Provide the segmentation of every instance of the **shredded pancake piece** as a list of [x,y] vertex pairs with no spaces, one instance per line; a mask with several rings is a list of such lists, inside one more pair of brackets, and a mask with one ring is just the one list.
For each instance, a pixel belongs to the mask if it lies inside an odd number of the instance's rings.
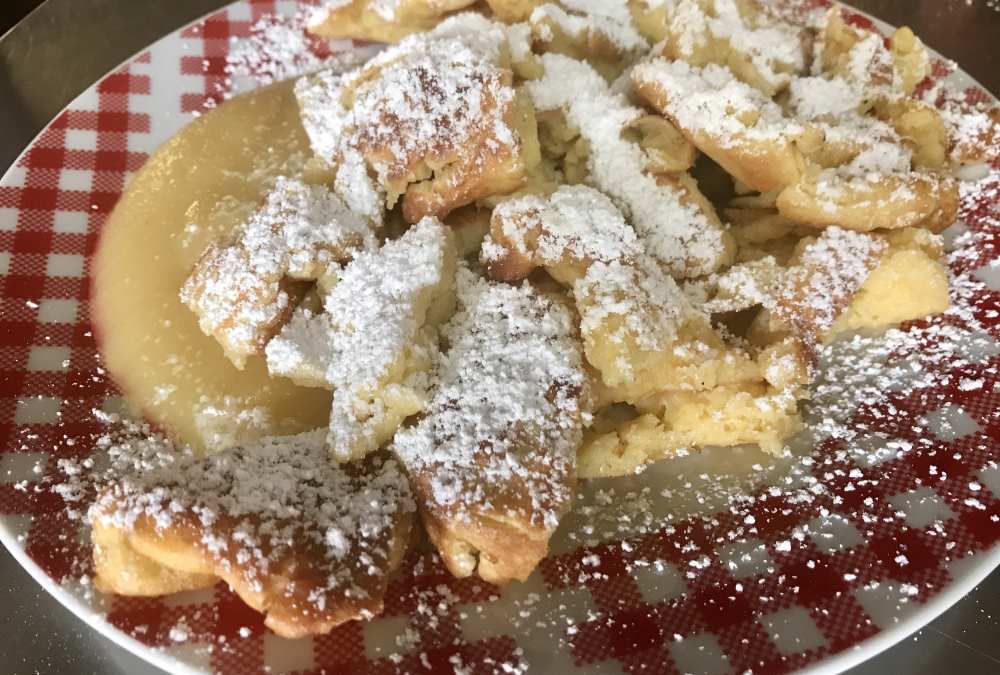
[[582,434],[586,380],[570,309],[526,284],[515,286],[486,281],[462,265],[458,272],[459,311],[442,329],[447,347],[437,367],[437,386],[424,416],[414,426],[398,431],[392,446],[408,472],[426,528],[452,574],[462,577],[475,573],[494,584],[527,577],[546,553],[548,541],[571,502],[576,479],[575,456]]
[[612,389],[618,400],[634,401],[663,388],[703,388],[724,381],[746,377],[752,366],[746,354],[728,349],[711,325],[709,316],[692,305],[677,283],[645,252],[623,215],[606,195],[588,186],[564,186],[548,197],[529,196],[508,200],[494,210],[489,238],[483,244],[482,257],[493,277],[511,281],[522,279],[540,266],[572,292],[580,318],[580,328],[588,361],[599,371],[603,383]]
[[483,256],[492,277],[508,281],[522,280],[536,267],[545,267],[560,283],[571,284],[584,275],[591,264],[596,262],[633,261],[645,254],[633,228],[627,224],[618,208],[602,193],[584,185],[562,186],[549,196],[528,195],[504,201],[493,210],[491,221],[491,234],[484,244]]
[[180,292],[181,299],[198,317],[201,331],[216,338],[236,367],[242,368],[248,356],[262,354],[266,344],[287,320],[308,287],[303,281],[321,278],[351,259],[359,251],[375,247],[376,239],[371,227],[349,209],[340,198],[325,187],[307,184],[297,179],[281,177],[268,195],[264,204],[226,243],[213,243],[200,257]]
[[632,72],[632,79],[640,96],[676,124],[692,143],[745,185],[762,192],[780,188],[796,181],[804,171],[803,160],[794,141],[805,131],[802,126],[786,118],[778,105],[756,90],[735,78],[728,68],[713,64],[701,68],[691,66],[685,62],[657,59],[639,64]]
[[335,461],[345,461],[361,457],[390,439],[405,418],[420,411],[426,402],[431,362],[437,343],[435,324],[448,315],[454,305],[455,250],[451,232],[436,219],[426,217],[397,240],[389,241],[379,251],[360,253],[344,270],[341,277],[324,298],[324,312],[317,314],[301,308],[269,344],[265,353],[271,374],[288,376],[302,384],[331,387],[334,391],[328,442]]
[[299,81],[296,89],[305,127],[316,153],[336,169],[335,188],[353,208],[378,222],[385,207],[392,207],[401,196],[404,219],[413,223],[425,215],[446,216],[451,210],[487,196],[512,192],[525,182],[526,163],[532,162],[535,128],[528,101],[513,88],[513,74],[506,64],[506,41],[502,28],[479,16],[463,15],[442,23],[432,32],[407,37],[398,45],[381,52],[362,67],[340,77],[328,71]]
[[898,28],[888,41],[879,33],[855,28],[846,22],[841,7],[833,6],[824,16],[815,45],[812,69],[815,75],[824,74],[845,80],[864,99],[866,109],[879,99],[892,98],[911,94],[919,83],[930,73],[930,61],[921,41],[906,27]]
[[819,237],[802,241],[772,301],[764,304],[771,314],[760,317],[761,321],[774,321],[788,328],[812,348],[845,330],[881,327],[943,311],[949,304],[946,273],[938,260],[942,250],[939,238],[920,229],[905,229],[882,234],[864,234],[833,227],[825,230]]
[[[844,84],[822,78],[803,78],[792,81],[790,101],[804,123],[788,118],[779,106],[733,76],[727,67],[712,65],[697,69],[683,62],[669,62],[659,59],[637,65],[631,74],[639,95],[676,124],[689,140],[744,185],[761,192],[774,192],[779,213],[795,222],[815,227],[839,226],[858,231],[918,226],[937,231],[953,222],[958,202],[957,182],[949,176],[913,169],[914,155],[891,125],[859,114],[848,106],[861,99]],[[920,155],[927,163],[935,164],[924,152]],[[944,157],[943,148],[934,154]]]
[[326,3],[315,9],[309,23],[309,31],[325,37],[358,39],[392,43],[413,33],[430,29],[449,12],[460,10],[472,4],[475,0],[336,0]]
[[662,41],[657,48],[663,56],[684,61],[694,66],[704,66],[712,63],[729,67],[740,80],[754,87],[770,98],[787,86],[792,75],[803,72],[807,68],[805,32],[801,28],[776,18],[763,11],[754,0],[677,0],[663,5],[664,16],[661,31],[654,38]]
[[[380,613],[389,573],[399,565],[408,544],[415,509],[406,477],[393,459],[373,457],[363,464],[347,466],[329,462],[322,429],[295,436],[268,438],[201,458],[186,450],[177,450],[161,438],[110,448],[118,469],[114,480],[101,490],[89,514],[96,531],[120,534],[132,551],[131,560],[212,583],[216,577],[225,580],[244,601],[266,615],[265,624],[281,636],[295,637],[326,632],[347,621]],[[96,550],[97,584],[110,591],[146,594],[127,580],[146,569],[120,569],[108,563],[121,558]]]
[[541,59],[545,70],[545,77],[527,84],[537,110],[561,109],[569,121],[589,144],[588,181],[615,199],[626,211],[650,254],[676,276],[696,276],[712,272],[726,262],[730,247],[720,221],[711,206],[693,183],[655,176],[645,171],[646,160],[641,146],[623,137],[623,131],[645,113],[630,105],[622,94],[615,93],[589,64],[557,54],[544,54]]
[[833,227],[825,230],[822,236],[807,244],[800,253],[775,301],[775,313],[783,320],[794,326],[803,337],[814,344],[828,331],[879,262],[887,247],[884,241],[878,238]]
[[535,49],[541,52],[553,52],[586,60],[607,76],[617,75],[628,64],[649,50],[649,44],[639,33],[633,25],[625,3],[601,3],[575,2],[571,1],[558,4],[550,3],[541,4],[533,9],[528,20],[530,25]]

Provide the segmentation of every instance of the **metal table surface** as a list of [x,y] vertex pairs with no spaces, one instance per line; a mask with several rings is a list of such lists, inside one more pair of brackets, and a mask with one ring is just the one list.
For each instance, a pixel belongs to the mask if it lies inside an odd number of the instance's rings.
[[[0,168],[8,166],[38,132],[69,101],[108,70],[159,37],[224,4],[228,0],[49,0],[0,39]],[[5,674],[92,673],[147,675],[159,672],[86,626],[44,592],[5,550],[0,555],[0,670]],[[959,671],[971,675],[1000,672],[1000,570],[952,608],[915,635],[851,671],[855,675],[907,672],[917,675]],[[1000,91],[1000,0],[853,0],[852,4],[897,25],[909,24],[929,45],[956,61],[995,93]]]

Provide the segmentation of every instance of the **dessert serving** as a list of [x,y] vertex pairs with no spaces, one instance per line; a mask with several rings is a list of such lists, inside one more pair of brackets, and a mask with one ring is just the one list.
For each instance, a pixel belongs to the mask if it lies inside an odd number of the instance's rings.
[[[939,233],[957,217],[959,171],[989,160],[987,139],[958,151],[956,123],[912,95],[930,69],[921,42],[904,27],[888,41],[847,24],[836,6],[814,27],[794,25],[754,2],[732,0],[507,6],[450,15],[459,5],[410,2],[393,11],[361,0],[319,11],[311,29],[328,36],[399,40],[353,71],[321,70],[227,103],[186,129],[143,168],[108,223],[97,259],[95,313],[111,316],[135,302],[148,306],[140,321],[159,321],[176,345],[106,336],[107,367],[166,435],[114,441],[114,463],[91,510],[97,587],[121,594],[152,595],[210,586],[222,578],[282,636],[314,634],[380,612],[389,576],[425,532],[451,573],[499,584],[526,579],[542,558],[580,480],[626,475],[701,447],[752,444],[777,455],[803,426],[801,411],[817,367],[816,348],[849,331],[875,331],[947,310],[950,295]],[[162,237],[171,274],[132,270],[119,251],[136,237]],[[158,191],[184,216],[156,219],[182,229],[150,235],[131,226]],[[166,348],[175,352],[170,372],[129,368],[138,353],[155,363]]]
[[[907,326],[940,320],[925,338],[944,342],[968,311],[970,293],[946,250],[972,186],[997,168],[1000,108],[986,101],[967,108],[933,104],[931,57],[907,27],[884,39],[839,5],[804,14],[764,0],[562,0],[558,2],[355,0],[311,5],[308,40],[349,39],[389,43],[361,62],[312,59],[296,72],[204,111],[147,159],[103,224],[92,264],[91,309],[102,365],[123,394],[127,409],[100,416],[99,463],[88,465],[86,522],[93,553],[86,564],[99,591],[129,597],[172,596],[226,586],[283,639],[327,635],[352,621],[424,610],[399,596],[408,561],[425,554],[442,568],[435,589],[461,578],[476,599],[544,576],[548,588],[605,583],[593,596],[603,612],[632,601],[614,585],[615,564],[588,549],[598,521],[593,505],[625,499],[632,509],[617,526],[621,551],[652,556],[621,573],[634,576],[671,558],[642,536],[673,523],[663,503],[677,488],[656,483],[663,467],[706,453],[753,454],[752,466],[802,457],[796,447],[857,438],[841,426],[844,409],[868,405],[871,417],[887,416],[859,381],[881,366],[860,352],[830,366],[838,344],[865,345],[888,361]],[[808,479],[801,502],[779,495],[779,521],[808,501]],[[834,461],[826,472],[831,483],[862,478]],[[741,513],[733,522],[754,534],[772,524]],[[912,432],[898,429],[890,442],[919,444]],[[620,620],[636,635],[644,623],[634,617]],[[826,517],[841,495],[815,505]],[[698,575],[700,556],[678,557]],[[920,362],[899,378],[922,376]],[[86,503],[62,486],[67,502]],[[856,499],[871,498],[860,480]]]

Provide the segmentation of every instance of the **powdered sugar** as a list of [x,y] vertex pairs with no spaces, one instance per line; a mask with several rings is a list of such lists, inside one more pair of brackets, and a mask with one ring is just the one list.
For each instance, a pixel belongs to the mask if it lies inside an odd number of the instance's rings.
[[824,230],[822,235],[806,246],[790,271],[776,300],[775,313],[795,328],[800,336],[812,343],[818,342],[830,328],[878,263],[888,247],[884,241],[874,236],[831,227]]
[[[614,7],[604,7],[598,6],[590,9],[602,10],[613,9],[625,10],[625,18],[620,18],[621,11],[610,11],[611,15],[589,12],[578,7],[574,8],[585,12],[582,16],[568,12],[558,5],[547,3],[534,8],[530,16],[530,23],[537,24],[547,19],[555,23],[563,32],[577,40],[588,40],[591,33],[596,32],[606,37],[620,52],[637,54],[648,49],[650,45],[633,26],[624,4],[609,3]],[[603,3],[577,3],[586,5],[590,4],[600,5]]]
[[[608,334],[611,342],[620,342],[628,338],[640,348],[652,351],[667,349],[676,337],[679,324],[695,312],[673,279],[647,256],[642,256],[632,264],[618,260],[608,262],[598,261],[589,267],[585,276],[574,285],[574,293],[581,316],[581,331],[585,334],[609,328],[603,324],[610,319],[609,325],[618,325]],[[631,366],[627,363],[620,363],[622,369],[628,371]]]
[[353,50],[335,53],[330,44],[307,33],[306,29],[310,13],[309,9],[304,8],[291,15],[267,14],[262,17],[252,26],[250,36],[245,38],[231,37],[231,48],[226,58],[226,73],[236,80],[250,78],[260,85],[291,79],[336,64],[343,64],[359,58],[359,54]]
[[[566,258],[589,261],[633,260],[643,254],[640,242],[615,205],[603,194],[591,188],[577,185],[561,187],[548,197],[530,195],[502,202],[493,211],[492,222],[499,225],[506,243],[523,255],[533,253],[540,257],[541,264],[554,264]],[[495,257],[489,253],[497,246],[490,237],[483,244],[486,262]],[[530,246],[525,237],[534,239]]]
[[379,223],[384,206],[391,206],[409,183],[430,177],[432,167],[455,160],[484,143],[494,149],[516,145],[518,139],[505,120],[514,92],[497,63],[504,34],[500,27],[481,17],[462,15],[444,21],[432,32],[410,36],[380,53],[364,66],[343,76],[325,72],[297,83],[296,91],[305,127],[316,154],[337,168],[336,189],[352,206]]
[[232,244],[213,245],[204,255],[181,290],[180,298],[197,314],[202,331],[220,338],[233,360],[239,362],[247,354],[256,352],[271,335],[277,321],[289,311],[292,300],[284,286],[285,277],[308,279],[320,276],[350,258],[356,251],[375,246],[375,236],[369,225],[352,212],[339,198],[325,187],[306,184],[298,179],[279,177],[261,209],[234,233]]
[[801,118],[813,120],[833,117],[837,118],[857,111],[862,102],[860,93],[841,78],[829,78],[814,76],[796,78],[791,81],[789,89],[791,106]]
[[570,123],[578,128],[591,147],[588,165],[591,183],[617,200],[627,213],[650,254],[669,268],[672,273],[686,276],[706,273],[718,266],[723,248],[722,233],[696,205],[686,201],[681,190],[671,185],[662,185],[643,171],[644,161],[641,147],[621,137],[623,129],[644,112],[629,105],[623,96],[612,92],[604,81],[588,64],[558,54],[546,54],[541,57],[546,73],[542,79],[527,83],[536,107],[541,110],[562,109]]
[[738,3],[733,0],[678,0],[665,5],[667,38],[664,53],[698,65],[709,63],[728,64],[738,70],[740,77],[771,95],[785,87],[791,76],[805,69],[803,42],[803,31],[798,27],[760,11],[754,4]]
[[[829,401],[826,400],[822,401],[820,407],[818,405],[817,414],[823,414],[822,406],[826,405],[830,403],[832,408],[837,415],[841,415],[849,409],[852,411],[856,402],[855,398],[845,393],[846,387],[844,386],[833,386],[834,391]],[[805,501],[813,495],[807,490],[803,489],[803,494],[797,494],[794,488],[783,487],[779,489],[779,495],[783,489],[785,494],[792,500],[800,500]],[[786,551],[797,550],[795,540],[793,537],[789,536],[791,543],[787,541],[778,544],[778,548],[775,550]],[[838,393],[842,397],[852,399],[848,402],[845,402],[841,404],[842,409],[836,410]],[[867,392],[861,399],[867,401],[877,399],[876,394],[878,393],[873,391],[871,392]],[[620,490],[619,495],[620,499],[616,497],[615,501],[628,501],[628,498],[623,494],[624,490]],[[595,570],[601,559],[598,555],[588,556],[588,558],[595,558],[597,562],[593,563]],[[658,527],[664,522],[658,514],[654,526],[654,527]],[[849,365],[845,365],[842,372],[848,374],[853,374],[853,371],[851,370]],[[801,470],[805,472],[807,477],[809,477],[809,468],[804,466]],[[945,337],[950,337],[947,331],[943,330],[939,333]],[[829,467],[829,471],[837,471],[836,465]],[[859,361],[860,367],[864,369],[864,361]],[[717,478],[714,476],[708,480],[709,483]],[[858,452],[863,453],[864,449],[859,449]],[[875,345],[880,345],[882,342],[876,342]],[[738,518],[737,521],[742,522],[742,518]],[[901,454],[907,450],[900,450]],[[734,508],[737,506],[736,502],[734,502]],[[605,554],[604,559],[607,560],[608,558]],[[734,536],[728,534],[724,536]],[[703,560],[708,561],[707,557]],[[822,486],[816,486],[817,489]],[[758,523],[760,519],[758,515]],[[900,447],[905,447],[901,445]]]
[[786,145],[791,138],[802,132],[802,126],[785,117],[779,106],[755,89],[735,78],[727,67],[710,64],[702,68],[693,67],[682,61],[670,62],[664,59],[657,59],[637,65],[633,72],[634,80],[655,83],[667,93],[666,111],[683,130],[710,135],[722,148],[748,147],[758,143]]
[[405,386],[417,396],[427,388],[426,377],[421,368],[412,369],[415,364],[429,362],[427,336],[422,335],[429,304],[451,289],[451,241],[440,222],[429,218],[418,223],[398,240],[387,242],[379,251],[360,253],[347,267],[324,299],[325,312],[316,316],[302,309],[266,347],[268,365],[270,372],[328,385],[335,389],[330,426],[331,453],[341,461],[363,454],[377,446],[374,428],[384,419],[386,394],[379,392],[390,385]]
[[757,16],[757,25],[752,25],[743,17],[735,0],[714,0],[715,15],[706,22],[710,30],[717,38],[726,39],[731,47],[747,57],[756,69],[758,74],[773,87],[779,88],[788,83],[791,74],[805,69],[805,63],[800,31],[787,23],[771,20],[765,15]]
[[[666,349],[677,333],[677,323],[694,311],[677,285],[647,254],[620,212],[606,195],[592,188],[583,185],[561,187],[549,197],[528,196],[502,202],[493,212],[493,232],[499,234],[502,244],[490,234],[483,246],[483,260],[488,263],[501,261],[509,254],[530,259],[536,266],[546,266],[571,288],[580,317],[580,328],[584,337],[598,330],[610,332],[608,339],[618,342],[628,339],[643,349]],[[557,270],[571,268],[559,275]]]
[[575,455],[582,431],[580,396],[586,381],[569,311],[526,284],[514,287],[483,280],[466,267],[458,268],[459,312],[443,327],[447,347],[437,367],[437,386],[425,417],[414,426],[397,432],[393,449],[420,486],[425,508],[462,519],[493,513],[553,529],[570,502],[575,470]]
[[[349,596],[362,575],[378,574],[376,566],[358,573],[359,561],[367,557],[375,566],[384,565],[401,517],[414,510],[406,479],[393,460],[375,460],[367,471],[346,470],[328,461],[323,430],[287,437],[273,437],[201,458],[184,448],[176,448],[164,439],[153,436],[105,441],[113,466],[99,483],[99,496],[91,509],[91,518],[129,533],[140,521],[152,523],[158,531],[196,522],[200,531],[198,544],[203,553],[253,588],[261,588],[274,566],[283,565],[289,556],[300,556],[300,566],[316,565],[317,585],[310,596],[314,611],[334,602],[329,595]],[[320,559],[308,560],[317,551]]]

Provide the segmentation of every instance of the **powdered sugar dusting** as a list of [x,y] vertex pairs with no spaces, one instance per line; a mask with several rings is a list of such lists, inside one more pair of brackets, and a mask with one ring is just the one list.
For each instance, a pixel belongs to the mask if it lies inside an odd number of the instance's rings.
[[[273,437],[201,458],[156,436],[105,440],[112,467],[98,483],[99,495],[90,512],[91,518],[127,533],[143,522],[159,531],[198,524],[198,548],[224,572],[241,579],[251,589],[262,589],[272,571],[288,565],[288,557],[297,558],[301,567],[315,566],[316,586],[310,590],[309,601],[320,611],[352,593],[368,593],[357,585],[363,576],[378,576],[378,567],[385,565],[401,518],[414,510],[405,476],[393,460],[374,460],[369,469],[345,469],[328,461],[323,430],[287,437]],[[287,593],[302,593],[291,578]],[[367,557],[372,566],[358,566]]]
[[803,130],[800,125],[786,118],[778,106],[755,89],[737,80],[727,67],[710,64],[702,68],[693,67],[682,61],[657,59],[637,65],[632,76],[637,80],[656,83],[668,93],[667,112],[683,129],[710,134],[723,148],[732,148],[760,142],[783,145]]
[[685,276],[711,272],[718,266],[724,249],[721,231],[698,206],[686,201],[681,190],[669,184],[659,184],[654,177],[644,172],[643,154],[640,147],[622,137],[622,130],[644,112],[628,104],[622,95],[613,93],[605,82],[588,64],[557,54],[546,54],[541,57],[546,73],[542,79],[527,84],[536,107],[541,110],[561,109],[590,145],[588,164],[590,181],[618,201],[629,215],[650,254],[669,268],[672,273]]
[[310,16],[318,8],[302,7],[292,12],[280,12],[265,14],[252,25],[248,36],[234,36],[230,38],[230,48],[226,56],[225,71],[227,78],[222,95],[226,98],[255,87],[292,79],[324,69],[343,71],[356,66],[371,56],[373,50],[354,45],[351,41],[323,39],[309,32]]
[[483,261],[502,272],[507,256],[527,258],[535,266],[544,266],[572,291],[580,317],[580,329],[585,337],[595,331],[608,329],[613,317],[615,326],[610,339],[619,343],[628,338],[640,347],[651,350],[665,349],[676,335],[678,323],[695,312],[678,286],[649,256],[619,210],[606,195],[589,186],[562,186],[549,197],[527,196],[502,202],[493,212],[493,231],[483,244]]
[[832,227],[825,230],[821,236],[805,247],[796,264],[791,269],[776,300],[775,312],[784,320],[795,326],[800,335],[811,342],[816,342],[829,329],[877,264],[887,247],[884,241],[873,236]]
[[568,12],[558,5],[549,3],[540,5],[533,10],[530,16],[530,23],[536,24],[545,20],[549,20],[556,24],[563,32],[577,40],[588,40],[591,32],[596,32],[604,36],[623,53],[637,54],[648,49],[650,45],[633,26],[624,4],[606,3],[609,7],[589,6],[602,4],[578,2],[562,3],[573,9],[582,11],[583,15]]
[[[563,186],[546,198],[531,195],[502,202],[493,210],[492,221],[500,226],[505,242],[523,255],[533,254],[539,257],[541,264],[555,264],[567,258],[585,261],[605,261],[638,258],[643,252],[640,242],[617,208],[604,194],[586,186]],[[500,252],[496,250],[497,244],[488,237],[483,246],[485,261],[496,259]]]
[[306,184],[299,179],[279,177],[264,204],[233,236],[231,242],[212,245],[198,262],[180,292],[181,300],[196,313],[202,331],[220,339],[233,360],[240,364],[247,354],[256,353],[271,336],[277,322],[290,311],[295,300],[287,291],[287,279],[314,279],[327,273],[352,257],[356,251],[374,246],[376,239],[370,226],[351,211],[338,197],[325,187]]
[[359,456],[378,446],[375,429],[385,418],[387,401],[394,392],[393,387],[404,387],[419,400],[429,387],[426,372],[434,345],[434,333],[427,334],[424,325],[430,303],[444,300],[452,285],[451,241],[441,222],[427,217],[397,240],[386,243],[379,251],[359,254],[346,268],[324,299],[325,312],[317,315],[301,309],[267,346],[266,355],[270,372],[327,385],[335,389],[329,436],[332,454],[340,461]]
[[571,315],[567,309],[527,285],[509,286],[483,280],[466,267],[458,268],[459,312],[442,328],[447,347],[437,367],[438,382],[425,417],[414,426],[397,432],[393,447],[410,474],[415,477],[426,509],[464,519],[495,512],[552,530],[569,505],[575,474],[575,455],[582,431],[581,395],[585,382],[579,345],[575,341]]
[[296,88],[304,124],[316,154],[337,168],[336,190],[360,212],[380,223],[382,207],[392,206],[409,183],[427,179],[436,167],[462,158],[472,163],[485,161],[484,157],[465,157],[473,152],[492,154],[518,146],[518,138],[506,120],[514,95],[507,73],[497,65],[504,38],[502,28],[479,16],[463,15],[446,20],[431,32],[409,36],[393,47],[381,52],[363,67],[341,76],[327,72],[299,81]]

